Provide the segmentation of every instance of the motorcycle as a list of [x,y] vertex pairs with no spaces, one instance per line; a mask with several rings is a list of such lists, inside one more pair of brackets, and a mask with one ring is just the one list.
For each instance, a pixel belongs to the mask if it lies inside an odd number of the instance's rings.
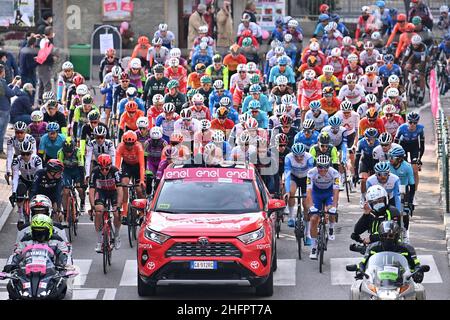
[[[413,275],[420,271],[427,272],[431,269],[428,265],[422,265],[419,269],[412,273],[410,271],[407,259],[400,254],[393,252],[381,252],[375,254],[369,258],[366,270],[363,274],[363,280],[358,279],[350,288],[350,300],[426,300],[426,296],[425,289],[422,284],[416,283],[412,280]],[[347,265],[345,270],[353,272],[358,271],[358,265]]]
[[72,279],[79,274],[70,268],[63,268],[54,265],[50,257],[52,250],[47,244],[32,244],[24,250],[24,256],[18,268],[9,273],[0,272],[0,280],[10,279],[7,287],[10,299],[17,300],[61,300],[68,296],[67,298],[71,298],[73,287]]

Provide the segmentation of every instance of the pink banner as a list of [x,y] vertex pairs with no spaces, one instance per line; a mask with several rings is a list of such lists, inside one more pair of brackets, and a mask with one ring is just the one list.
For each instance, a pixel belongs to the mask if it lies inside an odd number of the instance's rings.
[[104,11],[106,12],[117,11],[118,7],[117,9],[117,3],[115,2],[111,3],[104,3]]
[[430,93],[431,111],[433,115],[434,118],[438,118],[437,117],[439,106],[439,91],[437,85],[435,68],[430,71]]
[[237,169],[215,168],[187,168],[185,169],[166,169],[164,172],[164,179],[170,180],[171,179],[197,179],[201,178],[208,179],[223,179],[254,180],[254,171],[249,169]]
[[122,1],[121,4],[121,10],[124,11],[129,12],[133,12],[133,2],[129,1],[130,2]]

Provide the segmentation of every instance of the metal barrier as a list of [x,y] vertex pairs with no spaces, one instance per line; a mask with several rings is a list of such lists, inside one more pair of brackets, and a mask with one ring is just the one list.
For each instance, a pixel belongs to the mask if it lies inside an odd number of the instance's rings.
[[450,200],[449,169],[449,152],[450,148],[448,119],[446,117],[441,107],[439,109],[435,124],[436,128],[437,136],[438,147],[437,151],[438,155],[438,159],[442,173],[443,181],[444,193],[446,208],[446,212],[449,213],[450,211]]

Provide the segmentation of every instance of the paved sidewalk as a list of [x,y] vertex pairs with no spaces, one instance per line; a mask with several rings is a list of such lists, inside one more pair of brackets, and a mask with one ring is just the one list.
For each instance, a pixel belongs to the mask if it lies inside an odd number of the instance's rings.
[[[0,159],[0,231],[1,231],[13,209],[9,201],[9,197],[11,194],[11,187],[6,182],[4,177],[6,173],[6,159]],[[6,142],[8,138],[14,134],[13,128],[9,125],[5,138],[4,143],[4,150],[6,153]]]

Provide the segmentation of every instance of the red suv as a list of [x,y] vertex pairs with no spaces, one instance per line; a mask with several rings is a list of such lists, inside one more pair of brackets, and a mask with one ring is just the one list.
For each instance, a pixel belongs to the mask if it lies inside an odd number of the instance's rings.
[[217,167],[179,166],[172,165],[167,168],[151,203],[146,204],[146,200],[135,200],[132,206],[142,209],[146,206],[148,212],[140,230],[138,240],[138,292],[140,296],[155,295],[157,285],[189,284],[228,285],[246,285],[255,287],[257,296],[271,296],[273,292],[273,273],[277,268],[276,247],[274,224],[277,212],[285,207],[284,201],[271,198],[262,181],[252,165],[247,166]]

